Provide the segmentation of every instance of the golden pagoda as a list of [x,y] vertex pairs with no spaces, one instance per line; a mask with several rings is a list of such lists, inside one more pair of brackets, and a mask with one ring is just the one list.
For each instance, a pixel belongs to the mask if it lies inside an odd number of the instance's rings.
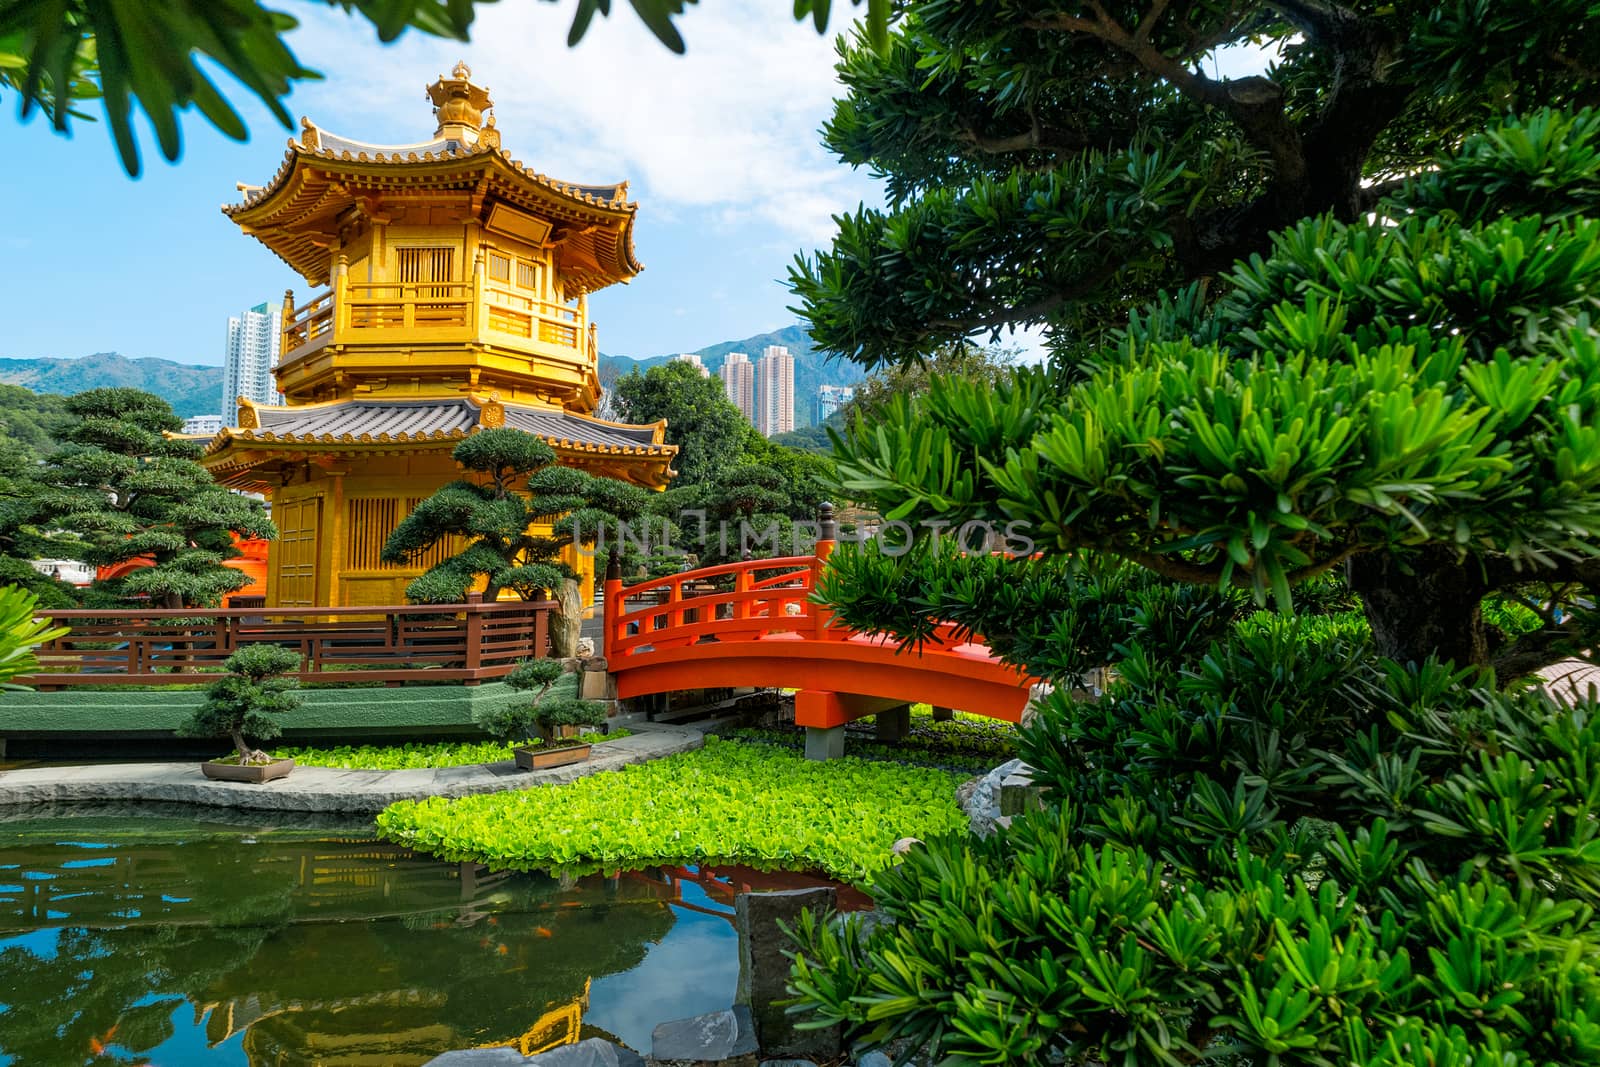
[[[240,397],[235,425],[212,438],[203,461],[223,485],[268,495],[279,532],[268,563],[269,607],[403,604],[405,583],[455,549],[446,545],[409,567],[385,565],[377,558],[386,537],[413,507],[460,473],[449,454],[459,441],[482,428],[508,426],[536,433],[552,445],[562,463],[658,489],[666,485],[676,447],[663,444],[664,424],[629,426],[593,417],[600,395],[595,327],[588,317],[587,294],[637,275],[632,228],[638,205],[627,200],[627,184],[577,185],[539,174],[502,151],[488,92],[462,63],[427,89],[438,124],[429,142],[382,147],[335,136],[305,119],[278,172],[263,187],[240,186],[245,200],[222,211],[322,292],[296,307],[292,290],[285,295],[277,385],[285,406],[260,406]],[[591,579],[588,563],[575,555],[566,561]]]

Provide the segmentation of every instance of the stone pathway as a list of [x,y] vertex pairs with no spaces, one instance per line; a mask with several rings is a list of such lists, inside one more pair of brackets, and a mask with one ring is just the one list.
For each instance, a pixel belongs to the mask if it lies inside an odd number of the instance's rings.
[[589,761],[538,771],[519,771],[511,761],[450,768],[383,771],[298,767],[287,778],[261,785],[212,781],[204,778],[197,762],[35,767],[0,772],[0,807],[68,801],[156,801],[265,810],[354,813],[374,813],[399,800],[434,796],[455,797],[565,783],[595,773],[698,748],[704,744],[704,733],[692,727],[630,722],[631,735],[593,746]]

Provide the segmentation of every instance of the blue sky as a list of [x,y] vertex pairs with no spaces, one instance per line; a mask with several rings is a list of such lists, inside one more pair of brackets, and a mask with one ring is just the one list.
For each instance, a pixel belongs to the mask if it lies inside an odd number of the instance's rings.
[[[878,185],[822,150],[817,133],[837,92],[833,43],[768,0],[723,0],[680,19],[690,54],[675,57],[652,38],[624,4],[611,19],[597,19],[577,49],[564,47],[573,4],[513,1],[480,6],[470,45],[411,33],[384,47],[368,24],[308,2],[277,0],[303,22],[288,38],[302,63],[327,77],[295,88],[286,106],[334,133],[378,143],[414,143],[430,136],[435,125],[422,88],[463,58],[492,93],[504,145],[513,156],[547,174],[578,182],[630,181],[630,195],[641,204],[635,244],[646,269],[633,283],[598,293],[590,302],[604,352],[637,357],[690,350],[779,328],[795,321],[782,280],[795,253],[828,244],[832,214],[882,202]],[[18,124],[14,94],[0,95],[0,200],[6,207],[0,257],[7,283],[0,293],[0,357],[76,356],[102,351],[220,365],[228,315],[295,289],[297,304],[309,294],[303,280],[222,216],[219,206],[240,199],[234,183],[264,184],[282,161],[289,133],[226,81],[253,134],[236,144],[189,115],[180,162],[168,165],[146,136],[142,177],[124,175],[103,123],[78,123],[68,139],[37,118]],[[1265,58],[1245,47],[1211,62],[1214,76],[1259,72]],[[1019,334],[1014,342],[1037,354],[1037,340]]]
[[[366,24],[310,4],[280,0],[303,23],[288,39],[301,61],[327,77],[295,88],[287,107],[336,133],[381,143],[411,143],[430,136],[434,123],[422,87],[463,58],[493,94],[499,127],[510,154],[548,174],[585,183],[629,179],[631,196],[641,203],[635,243],[647,270],[629,286],[615,286],[591,299],[604,351],[635,356],[684,351],[781,327],[793,321],[782,279],[794,252],[827,243],[831,214],[880,200],[875,182],[839,164],[819,147],[817,133],[835,93],[832,43],[766,0],[726,2],[681,20],[691,52],[680,59],[659,46],[624,4],[614,18],[596,20],[584,42],[570,51],[564,44],[573,5],[519,2],[481,6],[470,45],[412,33],[385,47]],[[66,139],[37,118],[19,125],[14,95],[0,98],[0,194],[7,209],[0,250],[7,283],[0,295],[0,357],[75,356],[102,351],[220,365],[227,316],[261,301],[279,302],[289,286],[303,302],[308,287],[274,256],[227,221],[218,206],[238,200],[234,182],[263,183],[278,169],[289,133],[234,92],[253,134],[249,143],[232,142],[190,115],[180,162],[167,164],[147,136],[142,177],[123,174],[103,123],[79,123]]]

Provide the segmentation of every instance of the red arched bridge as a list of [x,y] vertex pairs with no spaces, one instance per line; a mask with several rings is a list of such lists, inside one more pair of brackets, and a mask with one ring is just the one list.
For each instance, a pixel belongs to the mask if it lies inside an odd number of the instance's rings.
[[986,646],[959,640],[949,627],[918,649],[900,650],[892,639],[859,634],[835,623],[828,608],[811,600],[818,576],[836,543],[826,511],[815,555],[753,560],[692,570],[624,586],[617,565],[609,568],[605,585],[604,654],[620,699],[722,686],[795,689],[795,722],[808,729],[808,755],[836,754],[842,744],[842,726],[850,720],[918,702],[954,708],[1010,722],[1019,722],[1035,680],[1000,662]]

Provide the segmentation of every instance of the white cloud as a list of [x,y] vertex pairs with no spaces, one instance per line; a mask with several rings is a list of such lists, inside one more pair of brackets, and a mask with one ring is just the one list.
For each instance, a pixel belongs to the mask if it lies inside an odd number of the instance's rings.
[[572,181],[595,182],[630,179],[630,193],[660,218],[697,208],[728,229],[759,221],[802,243],[823,243],[835,232],[829,216],[877,195],[868,179],[843,167],[819,146],[817,132],[838,92],[832,43],[766,0],[744,0],[690,13],[678,21],[690,48],[687,56],[675,56],[654,39],[625,4],[609,19],[596,19],[578,48],[565,47],[571,4],[498,3],[480,7],[469,46],[408,32],[394,47],[376,48],[365,22],[314,12],[291,40],[303,62],[328,74],[328,81],[297,91],[293,105],[332,131],[365,140],[401,143],[422,139],[433,129],[422,86],[463,58],[493,94],[497,122],[509,153],[538,170]]

